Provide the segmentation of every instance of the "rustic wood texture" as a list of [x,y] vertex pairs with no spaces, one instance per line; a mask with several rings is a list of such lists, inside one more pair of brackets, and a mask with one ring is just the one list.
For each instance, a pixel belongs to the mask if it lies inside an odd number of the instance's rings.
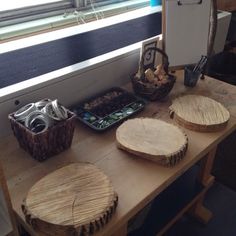
[[[213,181],[207,185],[200,193],[196,195],[192,201],[187,204],[184,208],[180,210],[178,214],[165,226],[164,226],[162,230],[158,232],[159,233],[155,236],[163,236],[166,231],[175,223],[186,213],[190,213],[193,217],[196,217],[196,214],[191,211],[195,205],[197,205],[200,200],[201,202],[201,200],[204,196],[208,190],[212,185],[215,182]],[[204,215],[199,212],[198,211],[197,219],[201,219],[203,216],[204,218],[204,220],[202,219],[201,222],[203,223],[206,218],[206,217],[205,213]],[[207,209],[202,206],[205,209],[203,210],[207,210]]]
[[230,11],[236,11],[236,1],[234,0],[217,0],[217,7],[219,10]]
[[218,131],[226,127],[228,120],[229,122],[230,115],[229,111],[221,104],[210,98],[204,96],[194,95],[185,95],[174,99],[173,103],[170,107],[170,113],[171,117],[174,117],[175,121],[181,125],[189,129],[202,132],[211,132]]
[[[12,204],[8,189],[7,183],[5,178],[5,174],[4,174],[1,162],[0,160],[0,188],[2,189],[3,193],[4,200],[6,204],[7,208],[8,215],[4,216],[7,217],[8,217],[9,214],[11,225],[12,225],[12,229],[10,233],[15,236],[19,236],[19,235],[16,222],[15,215],[13,211]],[[2,203],[0,203],[0,204],[4,204]]]
[[117,129],[116,134],[117,146],[122,149],[141,157],[157,162],[163,165],[172,166],[178,163],[184,156],[186,152],[188,142],[186,134],[181,130],[177,127],[161,120],[149,118],[138,118],[134,119],[131,119],[125,122]]
[[108,177],[101,172],[98,168],[91,164],[85,163],[74,163],[59,169],[39,180],[30,190],[22,207],[27,222],[37,231],[37,230],[46,235],[91,235],[99,230],[108,222],[115,211],[118,202],[118,198]]
[[[231,116],[226,128],[218,132],[206,133],[196,132],[183,128],[188,137],[188,148],[185,158],[176,165],[171,168],[167,168],[141,158],[136,158],[136,156],[116,148],[115,128],[103,133],[96,133],[79,123],[77,123],[72,145],[70,149],[51,158],[42,163],[40,163],[33,159],[23,150],[19,147],[15,138],[11,135],[0,140],[0,158],[2,161],[14,210],[18,217],[19,222],[29,231],[32,236],[45,236],[45,234],[41,234],[32,229],[25,221],[25,217],[21,209],[22,201],[26,196],[31,187],[44,176],[56,170],[73,162],[91,162],[101,169],[109,178],[118,194],[119,198],[119,202],[116,212],[106,226],[102,230],[95,234],[97,236],[110,236],[126,224],[136,214],[183,173],[200,160],[205,157],[208,152],[216,147],[223,139],[236,130],[236,87],[232,85],[210,78],[206,76],[204,80],[199,80],[197,84],[194,88],[185,87],[183,80],[184,76],[182,70],[176,74],[178,78],[173,89],[163,102],[152,102],[148,103],[145,109],[137,116],[157,118],[170,122],[175,122],[169,118],[168,108],[173,100],[181,95],[192,94],[207,96],[221,102],[230,112]],[[132,91],[130,83],[126,88]]]
[[68,119],[61,121],[54,125],[50,127],[44,132],[35,133],[28,129],[21,123],[17,121],[14,117],[14,112],[8,116],[11,126],[13,132],[18,141],[20,146],[26,151],[34,158],[39,161],[43,161],[48,158],[61,152],[69,148],[71,145],[73,137],[75,126],[76,115],[68,110]]

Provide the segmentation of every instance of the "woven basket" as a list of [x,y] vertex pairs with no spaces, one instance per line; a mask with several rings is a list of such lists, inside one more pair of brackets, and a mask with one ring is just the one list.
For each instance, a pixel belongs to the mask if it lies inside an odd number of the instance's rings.
[[[135,93],[144,97],[150,100],[160,100],[167,96],[173,87],[175,82],[175,76],[169,74],[169,63],[167,54],[159,48],[152,47],[147,49],[143,52],[140,62],[139,69],[139,71],[140,77],[137,77],[137,74],[133,75],[131,78],[132,83]],[[149,83],[145,78],[145,70],[149,68],[153,70],[154,72],[153,63],[152,65],[144,66],[144,60],[149,52],[149,56],[152,51],[157,52],[158,52],[163,55],[163,60],[164,70],[167,75],[167,78],[168,82],[159,86],[158,87],[153,84]]]
[[54,155],[59,153],[67,149],[71,146],[75,125],[76,115],[68,110],[68,116],[69,116],[66,120],[58,122],[58,123],[50,127],[45,131],[39,133],[35,133],[26,128],[23,124],[19,123],[14,117],[14,113],[8,115],[8,119],[9,118],[14,135],[17,139],[20,146],[22,148],[26,151],[35,159],[39,161],[43,161]]

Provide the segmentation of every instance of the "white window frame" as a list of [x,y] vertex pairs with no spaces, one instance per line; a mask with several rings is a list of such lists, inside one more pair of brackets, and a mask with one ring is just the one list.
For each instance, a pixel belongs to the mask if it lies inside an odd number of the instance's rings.
[[[15,41],[11,41],[1,44],[0,45],[0,54],[7,53],[12,51],[29,47],[36,45],[45,43],[59,39],[64,38],[71,36],[106,27],[138,18],[158,12],[162,11],[162,6],[153,8],[147,7],[140,9],[127,13],[122,14],[122,17],[119,15],[104,19],[99,22],[97,21],[88,23],[87,25],[80,25],[63,29],[53,32],[49,32],[33,36],[27,38],[23,38]],[[70,66],[65,67],[31,79],[23,81],[19,83],[8,86],[0,89],[0,103],[5,100],[9,99],[11,96],[15,96],[26,92],[33,89],[38,89],[52,83],[56,80],[58,81],[60,76],[65,76],[92,65],[97,63],[106,61],[115,55],[117,56],[115,52],[116,51],[123,54],[125,48],[121,48],[107,53]],[[140,48],[140,43],[136,43],[132,45],[124,47],[131,51],[135,49]]]
[[[76,10],[82,11],[90,9],[91,7],[90,1],[96,2],[95,3],[96,8],[111,4],[123,3],[126,1],[124,0],[96,0],[82,0],[62,0],[64,1],[60,1],[52,3],[44,4],[33,6],[26,7],[17,9],[4,11],[0,12],[0,27],[4,27],[7,26],[35,20],[63,14],[69,12],[73,12]],[[144,7],[148,4],[143,4]],[[136,4],[134,3],[134,5],[138,5]]]
[[52,3],[44,4],[33,6],[26,7],[17,9],[4,11],[0,12],[0,26],[4,26],[23,22],[37,19],[62,13],[67,9],[73,8],[73,0],[62,0],[64,1],[60,1]]

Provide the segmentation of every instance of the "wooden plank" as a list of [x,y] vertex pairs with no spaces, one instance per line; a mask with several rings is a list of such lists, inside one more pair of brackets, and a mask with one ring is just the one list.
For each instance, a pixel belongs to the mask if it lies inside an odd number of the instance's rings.
[[[211,174],[211,172],[214,160],[217,147],[214,147],[201,161],[201,170],[199,174],[199,180],[203,185],[207,187],[210,184],[214,182],[214,178]],[[202,195],[202,197],[198,199],[198,200],[195,204],[190,211],[191,215],[192,215],[200,221],[205,224],[207,224],[212,217],[212,213],[205,207],[204,207],[203,203],[204,199],[204,195]]]
[[[0,187],[2,191],[3,195],[3,202],[4,200],[7,208],[7,213],[5,210],[1,212],[3,213],[1,214],[5,214],[1,216],[2,222],[0,222],[0,225],[2,225],[4,230],[4,224],[5,226],[5,233],[8,234],[12,233],[16,236],[20,235],[18,233],[18,232],[14,214],[13,212],[12,205],[10,197],[8,190],[8,188],[5,177],[3,171],[1,161],[0,162]],[[4,219],[5,217],[5,221]]]
[[[13,231],[13,230],[9,217],[8,213],[3,209],[4,208],[0,206],[0,235],[7,235]],[[3,204],[1,201],[0,204]],[[5,201],[3,198],[2,200]],[[0,198],[1,199],[1,196]]]
[[127,224],[125,224],[125,225],[119,228],[116,232],[111,235],[112,236],[126,236],[127,234]]
[[151,118],[137,118],[124,122],[116,131],[116,139],[118,148],[120,148],[124,150],[146,159],[151,160],[160,164],[168,166],[172,166],[177,164],[184,156],[186,152],[188,144],[188,139],[185,133],[181,129],[176,126],[163,121]]
[[204,196],[202,196],[199,200],[198,204],[197,202],[196,204],[191,211],[191,214],[197,219],[201,222],[205,224],[207,224],[213,216],[212,212],[209,210],[204,206],[203,206],[202,202],[204,198]]
[[235,11],[236,9],[236,4],[235,0],[217,0],[217,7],[219,10],[230,11]]
[[177,98],[172,101],[172,105],[170,107],[171,117],[173,117],[177,123],[189,129],[201,132],[215,132],[224,129],[230,117],[229,111],[220,103],[212,99],[205,96],[195,95],[184,95],[186,96],[181,96]]
[[49,174],[36,183],[29,191],[22,207],[26,220],[36,231],[40,231],[46,235],[67,235],[84,234],[89,235],[103,228],[108,222],[115,211],[117,205],[118,199],[117,195],[114,191],[112,184],[104,173],[92,164],[84,163],[75,163],[66,166]]
[[209,182],[208,186],[205,187],[207,188],[205,188],[188,204],[171,220],[157,235],[157,236],[161,236],[178,220],[193,207],[194,203],[195,205],[197,201],[202,198],[203,194],[204,196],[205,194],[211,186],[212,186],[213,182]]
[[[196,87],[192,88],[186,88],[183,84],[183,74],[180,72],[174,88],[164,102],[157,102],[149,103],[139,117],[150,117],[162,119],[173,124],[174,121],[169,118],[168,109],[173,99],[181,94],[197,94],[206,95],[222,103],[230,111],[231,117],[225,129],[221,131],[212,133],[200,133],[185,129],[184,130],[189,139],[189,145],[184,159],[172,168],[163,167],[149,161],[137,158],[133,155],[117,149],[115,141],[115,128],[104,133],[98,134],[85,127],[78,123],[76,129],[73,141],[72,147],[66,151],[41,163],[39,163],[31,158],[28,154],[18,147],[14,137],[10,136],[0,141],[0,145],[1,151],[0,158],[3,162],[13,206],[21,222],[28,228],[29,227],[25,221],[21,208],[22,201],[26,196],[29,190],[39,179],[57,169],[73,162],[83,161],[93,163],[103,171],[108,176],[119,196],[119,203],[116,212],[111,220],[102,231],[95,236],[110,235],[127,223],[129,219],[137,213],[184,172],[201,159],[221,141],[236,129],[236,104],[232,100],[236,94],[236,88],[232,86],[208,77],[204,80],[199,81]],[[31,235],[37,235],[32,232]]]
[[207,186],[209,181],[210,183],[211,181],[214,177],[211,174],[211,172],[216,153],[217,147],[216,147],[208,153],[205,158],[202,159],[201,164],[201,171],[199,175],[199,181],[205,186]]

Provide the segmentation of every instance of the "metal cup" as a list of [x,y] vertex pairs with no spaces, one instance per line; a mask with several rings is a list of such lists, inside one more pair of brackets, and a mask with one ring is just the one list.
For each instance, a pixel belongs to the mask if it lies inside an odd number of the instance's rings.
[[184,85],[190,87],[192,87],[196,86],[198,80],[201,74],[201,72],[199,71],[194,71],[196,72],[193,71],[194,67],[195,66],[186,66],[184,70]]

